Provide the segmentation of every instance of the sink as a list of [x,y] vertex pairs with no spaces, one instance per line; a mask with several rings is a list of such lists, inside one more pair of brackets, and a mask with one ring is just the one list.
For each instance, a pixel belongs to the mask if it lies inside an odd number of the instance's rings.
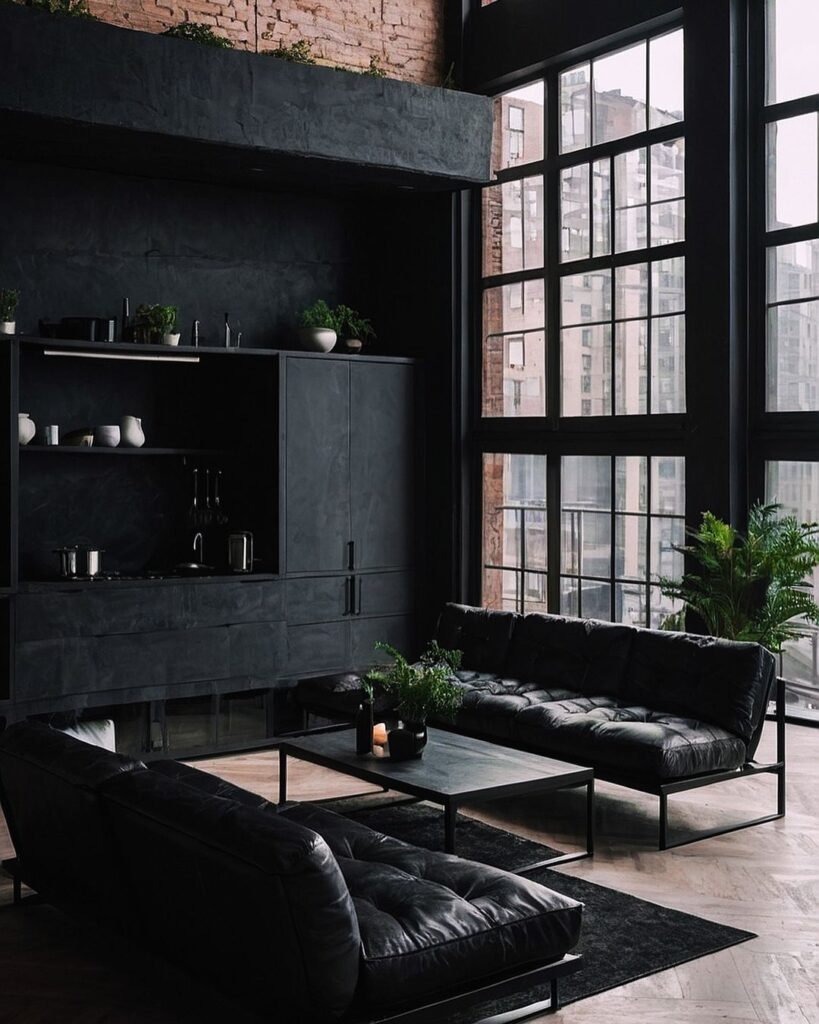
[[193,562],[179,563],[174,568],[174,572],[179,575],[184,576],[211,575],[215,573],[215,568],[212,566]]

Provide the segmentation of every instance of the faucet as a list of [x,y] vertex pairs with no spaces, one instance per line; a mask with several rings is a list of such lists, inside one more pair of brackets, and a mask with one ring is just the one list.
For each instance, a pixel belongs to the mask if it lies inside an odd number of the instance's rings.
[[204,563],[203,540],[203,533],[200,531],[195,534],[193,541],[193,551],[196,555],[198,544],[199,554],[198,561],[200,565]]

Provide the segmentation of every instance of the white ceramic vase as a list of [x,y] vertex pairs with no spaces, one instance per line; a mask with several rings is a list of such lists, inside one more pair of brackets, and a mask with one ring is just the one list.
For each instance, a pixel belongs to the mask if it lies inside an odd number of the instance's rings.
[[178,346],[181,335],[179,332],[164,332],[162,338],[162,344],[169,346]]
[[0,335],[11,335],[15,334],[16,328],[16,321],[0,321]]
[[323,328],[299,328],[299,339],[302,346],[305,350],[319,352],[328,352],[332,350],[337,341],[337,334],[335,330]]
[[23,446],[29,444],[35,435],[36,431],[36,426],[28,413],[18,413],[18,429],[19,443]]
[[141,418],[129,415],[122,417],[119,424],[121,444],[127,447],[142,447],[145,442],[145,436],[141,424]]

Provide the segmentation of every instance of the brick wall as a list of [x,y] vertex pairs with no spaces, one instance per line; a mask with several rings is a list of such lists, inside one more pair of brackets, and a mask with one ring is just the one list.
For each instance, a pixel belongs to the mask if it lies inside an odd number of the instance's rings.
[[276,48],[280,41],[288,45],[300,39],[310,41],[317,63],[367,69],[372,54],[380,58],[381,66],[389,77],[419,83],[438,85],[443,78],[443,0],[262,0],[88,0],[91,12],[106,22],[143,31],[160,32],[183,21],[204,23],[231,39],[237,47],[259,51]]

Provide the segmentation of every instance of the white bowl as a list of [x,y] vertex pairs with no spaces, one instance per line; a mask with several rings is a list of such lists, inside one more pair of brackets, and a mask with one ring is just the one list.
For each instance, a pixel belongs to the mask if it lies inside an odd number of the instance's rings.
[[299,339],[302,346],[305,350],[325,353],[331,351],[334,347],[337,341],[337,334],[335,330],[322,328],[299,328]]
[[121,439],[121,433],[119,425],[104,425],[94,427],[93,435],[95,444],[100,447],[109,447],[113,448],[119,446]]

